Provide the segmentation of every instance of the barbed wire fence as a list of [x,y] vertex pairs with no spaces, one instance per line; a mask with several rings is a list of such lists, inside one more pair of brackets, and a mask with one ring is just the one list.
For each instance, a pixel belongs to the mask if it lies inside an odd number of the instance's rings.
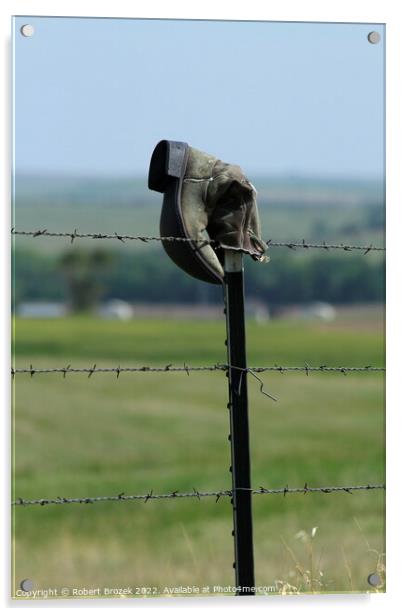
[[[209,239],[187,238],[168,236],[162,237],[158,236],[118,234],[117,232],[111,233],[88,232],[84,233],[75,229],[71,232],[51,232],[46,229],[28,230],[18,230],[11,228],[11,234],[15,236],[25,236],[34,238],[45,237],[64,239],[70,239],[71,244],[77,239],[112,240],[117,240],[124,243],[126,240],[133,241],[140,241],[144,243],[153,242],[181,242],[197,244],[201,246],[210,245],[219,248],[219,242]],[[387,248],[371,245],[357,245],[342,243],[334,243],[323,241],[321,243],[307,242],[303,239],[299,241],[275,241],[269,239],[265,241],[269,248],[285,247],[292,250],[303,249],[309,249],[340,250],[348,252],[353,251],[363,252],[365,256],[370,252],[384,252]],[[240,249],[230,248],[242,252],[247,252]]]
[[[75,498],[70,498],[58,497],[54,499],[34,499],[32,500],[19,498],[11,504],[17,506],[39,505],[43,506],[53,504],[57,505],[70,504],[93,504],[108,501],[126,501],[141,500],[146,501],[155,499],[194,498],[215,497],[217,502],[222,497],[233,497],[233,490],[226,490],[201,492],[193,488],[193,492],[188,492],[182,493],[178,491],[174,491],[164,494],[154,494],[152,490],[146,494],[127,495],[123,492],[117,495]],[[246,488],[237,488],[237,490],[245,490],[250,491],[254,495],[264,495],[262,494],[277,495],[317,493],[325,494],[345,492],[351,494],[356,491],[385,490],[385,484],[372,484],[353,486],[309,487],[306,482],[302,488],[290,488],[286,486],[283,488],[269,489],[262,486],[257,490]]]
[[311,366],[306,363],[304,366],[271,366],[242,368],[228,364],[217,364],[210,366],[189,366],[184,363],[183,367],[170,364],[160,367],[149,366],[133,367],[99,367],[95,364],[91,367],[80,367],[74,368],[70,365],[59,368],[34,368],[32,364],[27,368],[11,368],[11,374],[13,377],[17,374],[29,374],[33,376],[36,374],[42,374],[61,373],[64,377],[67,374],[87,373],[89,378],[95,373],[116,373],[117,379],[121,373],[130,372],[186,372],[188,376],[190,372],[200,372],[205,371],[209,372],[235,370],[251,373],[276,372],[284,373],[287,372],[302,372],[307,375],[311,372],[330,372],[335,373],[339,372],[345,374],[352,372],[385,372],[385,368],[381,367],[365,366],[344,367],[332,366]]
[[[152,373],[181,373],[186,372],[189,377],[191,372],[209,372],[224,371],[227,375],[229,370],[240,371],[242,376],[245,373],[249,374],[260,383],[260,393],[275,401],[279,399],[268,392],[264,389],[265,386],[263,382],[257,375],[258,373],[269,372],[278,372],[282,374],[289,372],[303,372],[307,376],[311,373],[323,372],[330,373],[341,373],[346,376],[349,373],[385,372],[385,368],[381,367],[364,366],[350,367],[318,366],[310,366],[306,362],[304,366],[273,366],[241,368],[230,364],[217,364],[210,366],[189,366],[184,362],[183,367],[169,364],[163,367],[144,366],[138,367],[99,367],[95,364],[91,367],[80,367],[74,368],[70,365],[59,368],[34,368],[32,364],[27,368],[11,368],[11,375],[14,379],[17,374],[28,374],[32,377],[37,374],[41,375],[46,374],[63,374],[64,379],[67,374],[87,374],[89,379],[95,373],[115,373],[118,379],[121,373],[143,373],[147,372]],[[241,390],[242,384],[242,380],[239,381],[239,391]]]
[[[68,375],[87,374],[88,378],[97,373],[114,373],[118,379],[123,373],[186,373],[188,377],[193,372],[214,372],[223,371],[228,375],[228,370],[238,370],[254,377],[260,382],[260,392],[273,400],[277,399],[264,390],[264,384],[257,374],[268,372],[275,372],[283,374],[290,372],[304,373],[307,377],[310,373],[329,373],[346,375],[350,373],[384,373],[386,368],[379,366],[330,366],[326,365],[312,366],[306,362],[300,366],[289,366],[276,364],[269,366],[258,366],[250,368],[241,368],[228,364],[217,363],[209,366],[192,366],[183,361],[183,366],[175,366],[171,363],[161,366],[149,366],[125,367],[119,366],[105,367],[94,365],[90,367],[73,367],[69,364],[63,367],[34,367],[31,363],[28,368],[11,367],[11,375],[14,379],[17,375],[42,375],[61,374],[64,378]],[[190,498],[199,500],[213,496],[217,503],[221,498],[234,496],[234,489],[228,490],[199,491],[194,487],[192,492],[181,492],[177,490],[162,494],[155,494],[152,489],[146,494],[127,494],[123,492],[116,495],[77,497],[68,498],[64,497],[27,499],[19,497],[10,504],[15,507],[78,504],[97,504],[107,502],[116,502],[141,501]],[[190,242],[194,246],[211,245],[219,249],[219,243],[209,239],[166,237],[143,235],[133,235],[113,233],[83,233],[75,229],[71,232],[53,232],[46,229],[28,230],[19,230],[12,228],[10,233],[14,236],[22,236],[34,238],[44,237],[62,239],[69,239],[72,245],[76,239],[115,240],[123,243],[127,241],[154,242]],[[310,487],[306,481],[303,487],[294,487],[268,488],[261,486],[257,489],[236,487],[236,490],[247,490],[253,495],[286,495],[309,494],[361,493],[377,490],[385,491],[386,486],[382,483],[370,482],[363,485],[353,485]],[[386,248],[371,244],[361,245],[327,242],[307,242],[303,239],[299,241],[274,241],[270,239],[265,241],[269,248],[287,248],[291,250],[303,250],[316,249],[329,251],[336,250],[347,252],[358,251],[365,256],[372,252],[385,252]],[[239,389],[242,382],[240,378]]]

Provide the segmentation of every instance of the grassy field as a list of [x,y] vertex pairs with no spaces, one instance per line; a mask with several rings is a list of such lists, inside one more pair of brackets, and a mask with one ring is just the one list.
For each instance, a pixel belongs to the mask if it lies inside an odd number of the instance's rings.
[[[227,382],[223,373],[144,373],[113,375],[94,374],[90,380],[86,375],[17,375],[14,381],[14,498],[74,497],[136,493],[231,489],[230,446],[228,439]],[[234,585],[231,505],[228,498],[205,498],[57,506],[17,507],[13,510],[15,533],[13,584],[17,590],[22,579],[33,579],[36,588],[101,588],[132,588],[135,597],[145,594],[142,587],[163,595],[175,594],[173,587]],[[258,382],[249,377],[252,483],[254,487],[353,485],[384,481],[384,380],[382,374],[263,374],[265,388],[279,399],[277,403],[260,394]],[[347,494],[256,495],[253,500],[256,585],[277,587],[280,592],[319,592],[374,591],[367,583],[367,576],[381,566],[384,547],[384,493],[376,491]],[[15,326],[15,367],[117,365],[205,365],[225,361],[223,316],[220,322],[187,322],[144,320],[125,323],[82,318],[59,320],[17,320]],[[345,317],[330,324],[277,321],[248,324],[248,352],[251,365],[384,365],[382,319],[371,314],[370,318]]]

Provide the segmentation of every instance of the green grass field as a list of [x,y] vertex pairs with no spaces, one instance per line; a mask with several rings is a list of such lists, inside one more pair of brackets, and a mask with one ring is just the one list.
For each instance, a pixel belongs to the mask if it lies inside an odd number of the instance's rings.
[[[67,375],[17,375],[14,380],[14,498],[81,497],[124,493],[136,493],[231,489],[227,382],[223,372],[121,374]],[[132,588],[135,596],[145,595],[142,586],[164,595],[174,594],[172,587],[234,585],[231,501],[225,497],[216,503],[214,498],[157,500],[93,504],[14,508],[14,589],[26,578],[33,580],[36,588]],[[259,383],[249,376],[252,483],[254,487],[353,485],[384,482],[384,377],[380,374],[262,374],[266,390],[278,397],[277,403],[260,394]],[[253,501],[256,585],[277,587],[284,592],[320,592],[373,591],[366,581],[369,574],[381,569],[384,546],[384,494],[381,490],[348,494],[255,495]],[[98,366],[187,365],[206,365],[225,361],[225,328],[222,322],[187,322],[144,320],[125,323],[82,318],[58,320],[17,320],[15,326],[15,367]],[[249,365],[384,365],[382,318],[362,318],[342,319],[329,324],[275,321],[264,324],[247,323]]]

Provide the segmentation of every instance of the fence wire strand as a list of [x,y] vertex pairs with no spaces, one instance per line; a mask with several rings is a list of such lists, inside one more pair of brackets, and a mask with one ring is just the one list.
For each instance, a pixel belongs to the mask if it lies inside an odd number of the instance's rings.
[[[215,497],[217,502],[222,497],[232,497],[234,490],[225,490],[201,492],[193,488],[193,492],[185,492],[173,491],[169,493],[161,494],[154,494],[152,489],[148,494],[136,494],[126,495],[124,491],[116,495],[88,497],[70,498],[59,497],[55,498],[27,499],[19,498],[12,503],[12,506],[21,506],[38,505],[42,506],[52,504],[58,505],[69,504],[92,504],[109,501],[125,501],[142,500],[146,502],[150,500],[181,498],[195,498],[200,499],[206,497]],[[304,487],[292,488],[287,485],[282,488],[271,489],[261,486],[258,490],[250,488],[235,488],[238,490],[245,490],[249,491],[254,495],[279,495],[317,493],[326,494],[344,492],[351,494],[356,491],[385,490],[385,484],[373,484],[345,486],[313,487],[309,487],[306,482]]]
[[360,366],[310,366],[307,362],[302,366],[283,366],[279,365],[242,368],[228,364],[216,364],[209,366],[188,366],[185,362],[183,366],[174,366],[170,363],[166,365],[158,367],[147,366],[135,367],[98,367],[96,363],[91,367],[84,367],[74,368],[70,364],[65,367],[49,368],[36,368],[31,364],[29,368],[11,368],[11,373],[12,377],[18,374],[28,374],[32,377],[36,374],[50,374],[59,373],[66,377],[67,374],[76,374],[83,373],[88,374],[88,379],[95,373],[115,373],[118,379],[121,373],[149,372],[158,373],[167,373],[186,372],[188,376],[193,372],[199,372],[206,371],[210,372],[219,371],[237,370],[249,373],[253,376],[256,375],[252,373],[277,372],[281,373],[292,372],[302,372],[306,374],[319,372],[324,373],[341,373],[345,375],[349,373],[382,372],[386,371],[386,367]]
[[[16,236],[29,236],[35,238],[39,237],[68,238],[72,244],[76,239],[90,239],[117,240],[123,243],[127,240],[131,241],[152,242],[189,242],[194,244],[219,246],[219,242],[209,239],[188,238],[169,236],[164,237],[144,235],[133,235],[113,233],[83,233],[75,229],[71,232],[51,232],[46,229],[28,230],[17,230],[13,227],[10,232]],[[281,247],[288,248],[292,250],[300,249],[323,249],[328,251],[334,249],[346,251],[363,251],[365,255],[373,251],[386,251],[385,247],[374,246],[373,244],[367,245],[357,245],[341,243],[332,243],[324,241],[320,242],[307,242],[303,239],[299,241],[275,241],[268,239],[265,243],[270,247]],[[241,252],[246,252],[241,249],[236,249]]]

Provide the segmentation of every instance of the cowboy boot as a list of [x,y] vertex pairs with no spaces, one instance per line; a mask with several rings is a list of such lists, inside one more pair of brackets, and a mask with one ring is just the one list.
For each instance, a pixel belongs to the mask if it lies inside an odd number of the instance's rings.
[[178,266],[194,277],[215,284],[222,284],[224,275],[223,266],[223,249],[238,250],[249,254],[258,261],[269,260],[264,255],[267,245],[262,241],[254,186],[247,180],[239,166],[225,163],[215,157],[191,147],[186,143],[163,140],[157,144],[152,155],[149,172],[148,184],[149,188],[164,193],[164,197],[160,223],[161,236],[179,238],[183,241],[162,240],[163,245],[167,253]]

